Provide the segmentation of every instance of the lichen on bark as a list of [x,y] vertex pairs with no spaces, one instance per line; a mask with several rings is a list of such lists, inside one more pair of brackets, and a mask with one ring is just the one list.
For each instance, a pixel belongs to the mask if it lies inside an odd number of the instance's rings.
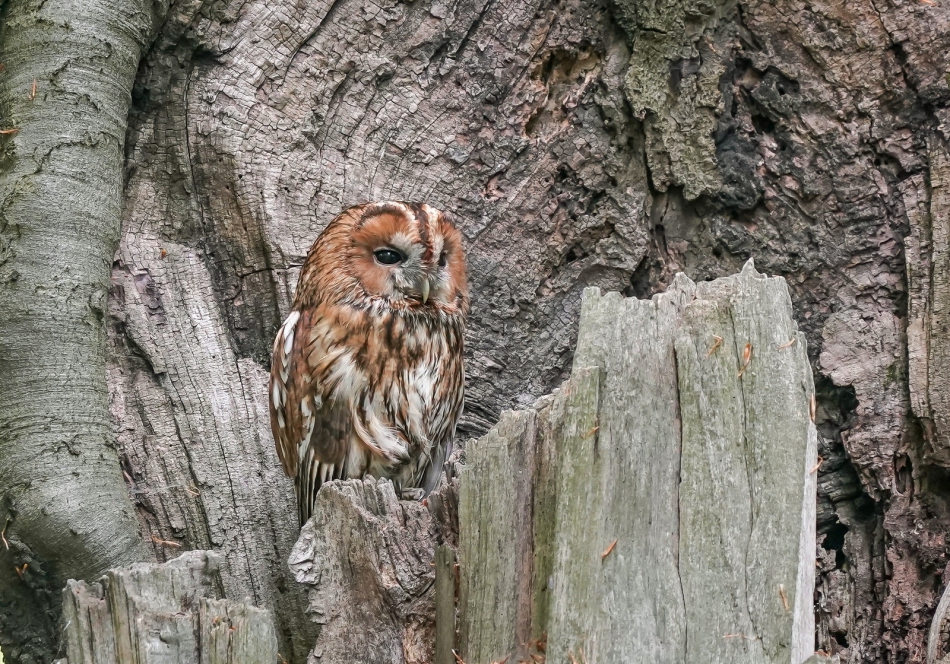
[[643,121],[646,143],[646,153],[652,185],[661,192],[672,186],[681,187],[687,200],[693,200],[702,195],[715,195],[724,186],[717,163],[714,136],[718,116],[725,110],[719,83],[726,70],[728,52],[717,48],[725,36],[734,36],[736,4],[727,0],[695,2],[684,0],[664,0],[648,2],[616,0],[618,20],[627,33],[631,49],[631,58],[624,79],[624,91],[636,117]]

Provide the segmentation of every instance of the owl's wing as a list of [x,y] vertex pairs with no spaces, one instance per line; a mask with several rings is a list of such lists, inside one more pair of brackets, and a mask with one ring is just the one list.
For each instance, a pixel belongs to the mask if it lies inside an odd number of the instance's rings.
[[436,488],[440,479],[444,464],[452,454],[457,423],[463,409],[464,397],[464,371],[461,347],[453,352],[441,355],[439,373],[442,378],[439,384],[435,414],[430,424],[430,438],[433,442],[428,462],[422,470],[421,486],[426,495]]
[[353,430],[352,417],[346,404],[333,399],[324,376],[320,375],[318,359],[326,355],[325,344],[313,335],[312,318],[317,314],[310,310],[292,311],[279,331],[274,343],[271,367],[269,398],[272,430],[279,457],[286,474],[294,479],[301,527],[309,519],[317,492],[325,481],[347,477],[346,458]]
[[298,508],[299,523],[301,527],[310,519],[319,488],[327,481],[348,478],[346,463],[347,459],[346,446],[352,435],[352,419],[349,412],[341,402],[332,401],[325,404],[308,416],[304,414],[306,441],[302,442],[298,449],[301,453],[297,473],[294,479]]

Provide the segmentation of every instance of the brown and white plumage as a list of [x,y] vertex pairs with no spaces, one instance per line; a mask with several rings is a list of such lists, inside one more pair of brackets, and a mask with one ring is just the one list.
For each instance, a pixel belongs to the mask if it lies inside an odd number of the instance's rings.
[[460,234],[445,214],[423,203],[384,202],[352,207],[333,219],[313,245],[302,268],[292,309],[278,332],[273,349],[269,398],[272,430],[284,471],[295,480],[300,525],[309,518],[318,489],[327,480],[369,476],[390,477],[401,489],[420,487],[427,493],[435,486],[452,444],[463,401],[463,333],[469,304],[465,262]]

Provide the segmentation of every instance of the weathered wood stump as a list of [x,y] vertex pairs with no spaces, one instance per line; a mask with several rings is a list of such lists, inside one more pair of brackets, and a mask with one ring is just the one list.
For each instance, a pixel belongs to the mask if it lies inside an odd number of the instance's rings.
[[785,281],[757,274],[750,262],[739,275],[697,285],[680,274],[668,292],[646,301],[586,290],[572,377],[561,389],[528,411],[506,412],[492,432],[469,445],[461,477],[459,566],[461,571],[458,651],[467,664],[484,664],[545,649],[548,663],[702,662],[801,663],[813,654],[814,626],[812,610],[815,564],[816,431],[811,416],[814,389],[804,341],[794,322]]
[[305,525],[288,561],[297,581],[308,586],[309,612],[322,628],[309,662],[368,664],[428,664],[433,661],[435,642],[435,552],[437,544],[446,539],[438,517],[448,499],[451,507],[452,483],[444,478],[441,488],[425,502],[399,500],[390,481],[367,479],[328,482],[318,493],[313,518]]
[[61,664],[269,664],[277,661],[277,643],[271,612],[224,598],[219,573],[220,559],[216,553],[205,551],[190,551],[165,564],[136,564],[127,569],[111,570],[97,582],[69,581],[64,592],[64,607],[66,658]]

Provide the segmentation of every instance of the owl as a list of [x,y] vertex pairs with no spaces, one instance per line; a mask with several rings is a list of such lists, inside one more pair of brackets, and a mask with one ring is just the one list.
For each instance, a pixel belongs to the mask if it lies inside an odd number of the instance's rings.
[[329,480],[369,476],[391,478],[399,491],[418,488],[420,495],[432,490],[452,449],[456,425],[463,406],[463,337],[469,302],[465,260],[459,232],[446,214],[423,203],[383,202],[351,207],[332,220],[313,244],[302,267],[292,308],[276,335],[272,356],[269,397],[271,426],[282,468],[295,482],[300,526],[309,520],[319,488]]

